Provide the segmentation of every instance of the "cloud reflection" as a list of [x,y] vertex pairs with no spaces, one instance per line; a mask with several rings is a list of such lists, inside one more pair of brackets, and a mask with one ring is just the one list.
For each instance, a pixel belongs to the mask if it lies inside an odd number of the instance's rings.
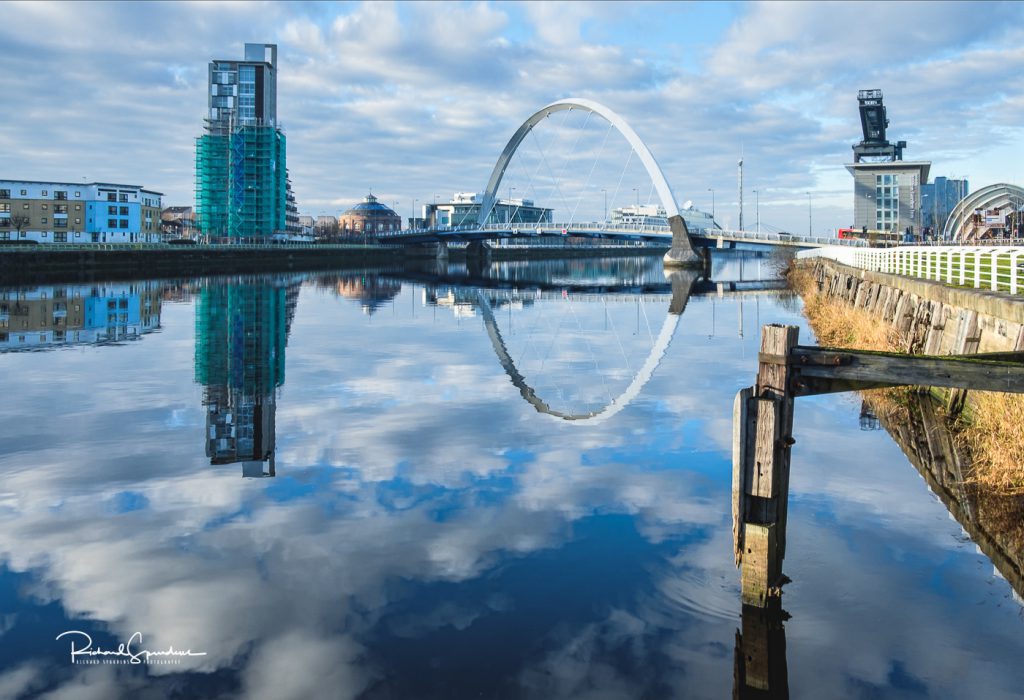
[[[122,360],[100,351],[83,358],[74,378],[92,382],[93,396],[73,393],[62,403],[38,385],[56,355],[14,358],[11,390],[36,387],[28,411],[96,412],[92,431],[45,429],[46,449],[5,452],[0,554],[8,570],[27,573],[31,582],[10,605],[26,611],[54,601],[69,621],[91,621],[122,640],[139,630],[153,648],[190,646],[208,653],[182,667],[150,667],[144,675],[124,675],[103,667],[72,673],[60,648],[4,669],[0,687],[31,696],[41,686],[69,696],[136,697],[176,682],[243,697],[397,696],[420,670],[426,698],[472,688],[491,696],[503,689],[538,697],[657,696],[721,697],[732,682],[731,652],[738,611],[738,584],[728,533],[729,409],[735,385],[753,379],[755,324],[748,307],[747,334],[707,335],[713,318],[735,330],[740,299],[692,298],[659,371],[634,403],[603,425],[568,429],[524,403],[498,364],[482,325],[416,305],[421,290],[403,284],[392,311],[365,317],[358,303],[303,286],[288,325],[287,380],[275,387],[277,479],[249,480],[207,458],[202,390],[191,384],[193,368],[173,370],[144,412],[101,411],[127,385],[179,351],[192,326],[167,326]],[[863,685],[888,694],[909,678],[944,696],[999,696],[1015,686],[1019,626],[991,597],[973,598],[988,576],[971,570],[979,559],[952,537],[953,526],[885,435],[857,430],[857,407],[826,397],[798,407],[787,573],[795,580],[786,593],[791,687],[808,695],[847,696]],[[794,313],[761,296],[760,321],[795,322]],[[2,638],[38,639],[51,633],[15,623]],[[15,409],[0,408],[0,439],[16,435]],[[555,300],[512,311],[521,327]],[[979,647],[990,659],[968,675],[949,672],[975,658]],[[578,314],[602,314],[601,305],[579,304]],[[951,585],[929,584],[934,566]],[[660,323],[653,301],[646,312]],[[183,422],[165,420],[173,409]]]

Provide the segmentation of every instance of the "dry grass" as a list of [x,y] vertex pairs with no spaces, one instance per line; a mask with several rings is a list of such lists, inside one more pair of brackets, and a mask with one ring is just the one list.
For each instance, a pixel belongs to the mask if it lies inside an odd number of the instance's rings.
[[972,480],[1005,493],[1024,493],[1024,395],[998,392],[979,392],[970,394],[970,410],[958,423],[958,439],[968,447],[973,457]]
[[[994,492],[1005,494],[1024,494],[1024,395],[989,392],[970,392],[970,409],[954,425],[957,440],[969,450],[972,458],[971,481]],[[906,346],[893,326],[860,309],[854,308],[843,301],[828,297],[818,290],[809,265],[791,266],[787,275],[792,286],[804,300],[804,313],[822,345],[855,349],[902,352]],[[906,403],[901,397],[901,389],[864,392],[865,398],[876,412],[897,411]]]
[[842,301],[831,298],[818,291],[816,281],[806,265],[791,267],[788,276],[790,283],[804,300],[804,312],[821,345],[844,348],[883,351],[900,351],[901,345],[899,334],[890,324],[884,323],[864,310],[855,308]]

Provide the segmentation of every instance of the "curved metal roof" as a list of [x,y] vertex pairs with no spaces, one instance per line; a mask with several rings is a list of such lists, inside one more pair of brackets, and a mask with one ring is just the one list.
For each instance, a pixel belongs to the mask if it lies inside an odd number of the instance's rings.
[[1011,205],[1017,210],[1024,208],[1024,188],[1006,183],[996,183],[982,188],[964,197],[952,210],[943,229],[943,237],[949,239],[960,239],[963,232],[958,230],[975,210],[1001,209]]

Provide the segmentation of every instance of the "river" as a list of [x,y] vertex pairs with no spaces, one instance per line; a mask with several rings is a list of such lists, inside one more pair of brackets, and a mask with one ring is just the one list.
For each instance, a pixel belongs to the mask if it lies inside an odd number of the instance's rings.
[[[730,487],[733,396],[755,380],[761,324],[796,324],[804,343],[813,342],[796,298],[782,286],[772,257],[716,253],[708,281],[667,279],[657,258],[498,263],[479,269],[388,270],[72,284],[0,290],[0,366],[6,398],[0,413],[0,697],[405,698],[696,698],[755,697],[735,677],[737,632],[744,629],[731,535]],[[802,698],[1012,698],[1024,688],[1024,619],[1019,595],[960,525],[899,445],[853,394],[799,399],[795,416],[782,621],[764,638],[775,679],[770,696]]]

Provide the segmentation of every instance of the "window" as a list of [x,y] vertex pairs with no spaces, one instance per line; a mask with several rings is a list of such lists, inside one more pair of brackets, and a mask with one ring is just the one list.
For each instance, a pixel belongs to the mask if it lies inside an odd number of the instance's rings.
[[30,204],[23,204],[22,206],[23,210],[27,210],[30,208],[29,205]]
[[107,226],[109,228],[116,228],[117,223],[117,219],[108,219]]
[[66,214],[68,211],[68,205],[64,204],[55,204],[54,207],[54,213],[62,213]]
[[4,199],[10,198],[10,190],[8,189],[0,189],[0,198],[6,198]]
[[45,224],[48,222],[47,217],[42,217],[41,219],[41,223],[44,224]]
[[0,212],[10,212],[10,204],[8,203],[2,203],[4,204],[0,204]]
[[54,221],[54,226],[57,227],[67,227],[67,219],[61,219],[55,218]]
[[116,215],[117,213],[117,207],[115,206],[108,206],[108,215]]
[[80,191],[75,191],[74,195],[76,198],[80,198]]
[[76,204],[75,207],[75,211],[81,211],[81,204]]
[[41,205],[42,210],[48,210],[48,204],[45,204],[45,203]]
[[54,200],[67,200],[67,191],[54,191]]
[[0,228],[3,228],[10,227],[10,219],[6,217],[0,217]]
[[120,206],[120,215],[123,216],[127,216],[128,214],[128,207],[126,207],[122,206],[121,208]]
[[67,241],[67,232],[55,232],[54,238],[54,242],[62,243]]
[[23,196],[27,195],[27,191],[25,189],[21,189],[23,190],[20,190],[20,195]]
[[886,175],[876,175],[876,190],[875,194],[876,204],[876,223],[875,228],[879,230],[897,230],[899,226],[899,174]]
[[116,201],[116,193],[110,192],[112,193],[107,193],[107,201],[112,201],[110,202]]
[[121,221],[120,219],[120,228],[128,228],[129,224],[128,220],[126,220],[122,219]]
[[128,200],[128,195],[125,193],[121,193],[119,196],[119,201],[122,202],[127,202]]
[[81,219],[79,218],[75,218],[74,222],[76,225],[80,225],[81,223]]
[[[81,232],[75,232],[74,235],[75,238],[79,238],[81,234],[79,233]],[[76,306],[76,310],[78,310],[77,304]],[[77,224],[77,219],[76,222]]]
[[48,191],[46,190],[42,190],[41,195],[42,196],[48,196]]

